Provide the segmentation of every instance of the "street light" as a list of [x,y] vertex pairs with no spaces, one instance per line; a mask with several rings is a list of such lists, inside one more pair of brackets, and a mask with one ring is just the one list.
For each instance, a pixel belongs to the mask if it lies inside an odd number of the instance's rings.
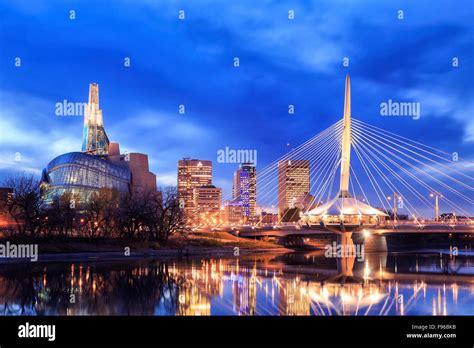
[[[397,218],[397,193],[395,192],[394,191],[393,196],[393,217],[394,223],[396,222]],[[392,199],[392,197],[390,196],[388,196],[387,199],[390,200]]]
[[439,213],[439,197],[443,197],[439,192],[435,191],[434,193],[430,193],[430,197],[435,197],[435,221],[438,222],[439,218],[438,219]]

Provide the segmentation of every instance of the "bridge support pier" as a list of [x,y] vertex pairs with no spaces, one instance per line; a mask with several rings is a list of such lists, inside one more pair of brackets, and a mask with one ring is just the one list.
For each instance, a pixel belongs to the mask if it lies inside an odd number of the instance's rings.
[[352,232],[343,232],[337,235],[337,246],[341,248],[344,252],[342,256],[337,258],[337,267],[338,275],[330,279],[331,281],[335,281],[344,283],[355,277],[354,276],[353,272],[355,261],[355,254],[351,251],[354,246],[354,243],[352,239]]
[[352,232],[343,232],[337,236],[337,243],[345,247],[354,245],[352,238]]

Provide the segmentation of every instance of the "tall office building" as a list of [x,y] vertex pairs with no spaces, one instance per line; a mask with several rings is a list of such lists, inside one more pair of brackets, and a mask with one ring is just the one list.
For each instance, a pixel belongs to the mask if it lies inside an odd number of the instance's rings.
[[308,193],[310,189],[310,165],[308,160],[285,160],[278,163],[278,207],[280,216],[282,216],[286,208],[291,208],[295,207],[295,204],[300,198]]
[[180,204],[183,208],[188,218],[192,218],[195,212],[194,193],[195,188],[212,185],[212,161],[186,158],[178,161],[178,195],[180,202]]
[[256,194],[257,190],[256,179],[256,169],[255,164],[251,163],[243,163],[238,170],[234,173],[233,184],[233,198],[241,201],[243,209],[243,216],[247,219],[251,219],[256,217]]
[[194,200],[194,219],[197,223],[202,224],[218,224],[220,219],[220,211],[222,196],[222,189],[211,185],[209,186],[203,186],[194,188],[193,192]]
[[99,107],[99,87],[97,83],[91,83],[89,87],[89,98],[87,106],[85,109],[84,118],[83,141],[82,148],[82,152],[95,155],[108,155],[109,140],[104,128],[103,123],[102,111]]

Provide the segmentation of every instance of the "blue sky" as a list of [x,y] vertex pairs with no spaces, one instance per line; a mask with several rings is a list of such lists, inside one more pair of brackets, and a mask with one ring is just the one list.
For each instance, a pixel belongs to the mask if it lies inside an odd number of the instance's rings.
[[[285,154],[288,143],[296,147],[342,117],[344,82],[345,74],[350,72],[352,83],[352,113],[358,119],[449,152],[458,152],[462,157],[474,159],[473,23],[474,6],[471,0],[449,1],[312,1],[125,1],[0,1],[0,179],[15,171],[29,171],[37,173],[54,157],[65,152],[80,151],[83,121],[82,117],[59,117],[55,115],[55,103],[63,101],[86,102],[89,82],[98,82],[105,126],[110,139],[120,142],[122,150],[149,153],[152,172],[157,173],[159,186],[176,184],[176,162],[184,156],[214,161],[214,183],[229,191],[236,164],[217,164],[217,151],[225,148],[258,150],[259,167]],[[389,99],[420,102],[422,111],[421,119],[380,117],[380,103]],[[294,104],[296,113],[290,116],[287,111],[289,104]],[[233,67],[233,57],[240,57],[240,68]],[[459,67],[452,68],[452,57],[459,57]],[[180,103],[187,107],[184,116],[177,111]],[[185,10],[186,20],[178,20],[179,10]],[[288,20],[288,10],[295,10],[295,20]],[[124,67],[124,57],[131,57],[131,67]],[[396,12],[404,10],[404,20],[398,20]],[[15,67],[15,57],[21,57],[21,68]],[[349,67],[343,67],[343,57],[349,57]],[[76,19],[69,19],[69,10],[75,10]],[[21,153],[21,161],[15,161],[15,153]]]

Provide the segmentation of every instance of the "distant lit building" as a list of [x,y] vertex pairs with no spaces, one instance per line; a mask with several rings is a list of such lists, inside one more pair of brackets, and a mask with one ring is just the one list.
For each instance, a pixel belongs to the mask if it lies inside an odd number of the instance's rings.
[[257,210],[256,201],[256,186],[256,169],[255,164],[251,163],[243,163],[238,170],[234,173],[233,186],[233,198],[238,199],[242,202],[243,210],[243,216],[247,219],[252,219],[256,217]]
[[244,209],[241,201],[237,199],[225,203],[224,206],[224,217],[225,223],[230,225],[241,224],[243,221],[243,215]]
[[5,187],[0,187],[0,206],[4,205],[11,201],[13,198],[13,188]]
[[13,199],[13,189],[11,188],[4,187],[0,187],[0,226],[9,225],[7,224],[12,223],[12,220],[8,213],[8,205]]
[[190,219],[192,219],[195,211],[194,196],[194,189],[200,187],[212,185],[212,161],[186,158],[178,161],[178,174],[177,178],[178,182],[178,195],[181,207],[184,209],[186,216]]
[[137,153],[120,154],[119,143],[110,143],[103,127],[102,111],[99,106],[98,84],[92,83],[89,90],[89,102],[84,113],[84,126],[82,152],[73,152],[60,155],[52,160],[43,171],[41,186],[42,194],[46,202],[50,202],[55,196],[60,196],[67,192],[72,194],[79,199],[79,203],[84,203],[88,201],[92,194],[102,188],[111,188],[123,193],[151,190],[156,191],[156,176],[149,171],[148,155]]
[[195,221],[201,224],[215,224],[219,223],[220,217],[220,211],[222,196],[222,189],[211,185],[207,186],[197,187],[193,189],[194,205],[194,217]]
[[266,224],[274,224],[278,223],[278,214],[274,213],[266,212],[262,211],[261,216],[261,223]]
[[278,207],[280,216],[282,216],[286,208],[295,208],[295,205],[298,199],[308,193],[310,189],[310,165],[308,160],[286,160],[278,162]]

